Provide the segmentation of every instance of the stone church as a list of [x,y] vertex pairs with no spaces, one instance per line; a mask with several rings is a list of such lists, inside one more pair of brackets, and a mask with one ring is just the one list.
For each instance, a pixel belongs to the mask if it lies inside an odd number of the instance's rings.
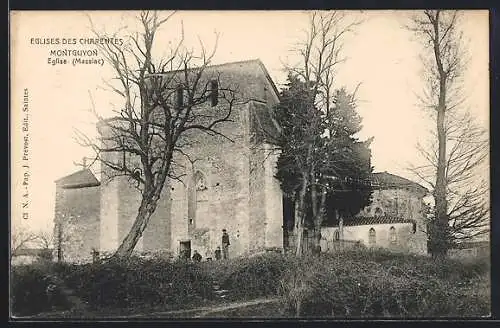
[[[207,75],[217,72],[221,81],[229,81],[238,91],[238,101],[233,108],[231,118],[233,122],[225,123],[219,130],[232,141],[219,136],[194,136],[197,140],[196,146],[184,149],[195,162],[185,161],[182,181],[171,181],[165,187],[157,208],[136,247],[136,251],[169,251],[175,256],[185,252],[190,253],[196,249],[204,258],[211,256],[221,241],[222,229],[226,229],[230,237],[230,256],[237,256],[273,247],[282,247],[283,241],[282,218],[282,197],[278,181],[273,177],[277,154],[266,141],[264,130],[272,129],[274,125],[270,121],[270,111],[278,101],[278,92],[265,67],[258,59],[212,66],[206,69]],[[87,257],[92,248],[105,252],[115,250],[128,232],[135,217],[140,199],[138,190],[126,178],[120,177],[106,182],[102,181],[95,191],[100,199],[91,206],[95,207],[88,213],[99,213],[99,224],[91,228],[93,234],[81,255]],[[55,182],[62,202],[70,197],[62,197],[62,193],[78,190],[82,191],[89,187],[77,189],[69,186],[76,176],[70,176]],[[67,220],[68,214],[61,213],[63,206],[56,205],[56,223]],[[88,169],[75,174],[85,180],[91,174]],[[98,126],[99,134],[107,134],[106,126]],[[91,220],[80,219],[84,225],[94,222],[94,215]],[[100,172],[106,176],[105,168]]]
[[[195,249],[205,258],[213,257],[214,250],[221,244],[222,229],[226,229],[230,239],[229,257],[242,256],[272,248],[284,248],[288,234],[283,230],[283,198],[278,181],[274,177],[278,153],[266,136],[274,129],[279,129],[272,119],[271,110],[278,101],[278,90],[260,60],[251,60],[207,67],[207,73],[218,74],[220,80],[229,81],[238,88],[239,100],[233,108],[231,122],[221,126],[221,132],[231,140],[218,136],[195,135],[196,143],[185,149],[193,160],[184,160],[181,181],[173,180],[166,185],[155,212],[136,247],[137,252],[165,252],[175,257],[183,254],[190,255]],[[118,177],[111,180],[103,179],[109,168],[101,168],[101,178],[97,178],[88,167],[56,181],[55,234],[59,259],[70,261],[89,261],[92,257],[92,252],[113,252],[127,234],[136,216],[141,197],[137,188],[124,177]],[[410,213],[390,213],[394,216],[405,215],[407,220],[423,222],[421,215],[415,207]],[[422,189],[412,188],[418,192],[407,194],[417,203],[422,201]],[[390,207],[386,206],[381,214],[375,207],[373,215],[386,218]],[[324,236],[335,238],[334,228],[325,228]],[[109,132],[104,124],[96,126],[101,136]]]

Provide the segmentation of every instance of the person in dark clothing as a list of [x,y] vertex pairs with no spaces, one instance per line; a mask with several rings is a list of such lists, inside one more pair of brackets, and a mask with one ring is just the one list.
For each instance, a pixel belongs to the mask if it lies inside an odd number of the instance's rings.
[[198,253],[197,250],[194,250],[194,255],[193,253],[192,260],[195,262],[200,262],[202,258],[201,254]]
[[215,258],[216,260],[220,260],[222,256],[221,252],[221,248],[220,247],[216,247],[218,248],[215,251]]
[[223,232],[222,237],[222,249],[223,259],[228,259],[229,255],[228,254],[228,250],[230,243],[229,239],[229,235],[227,233],[226,229],[223,229],[222,232]]

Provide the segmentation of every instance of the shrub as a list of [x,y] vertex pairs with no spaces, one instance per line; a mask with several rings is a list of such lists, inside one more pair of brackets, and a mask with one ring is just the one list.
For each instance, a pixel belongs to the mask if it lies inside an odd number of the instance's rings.
[[299,316],[368,317],[430,317],[477,316],[489,313],[489,296],[466,289],[463,285],[471,285],[466,281],[460,284],[458,278],[465,279],[484,270],[483,265],[476,265],[462,269],[451,279],[439,273],[441,268],[445,270],[457,269],[460,263],[445,261],[438,262],[429,258],[400,254],[394,254],[384,251],[350,251],[332,255],[324,254],[319,258],[301,259],[297,262],[295,270],[288,272],[281,281],[280,291],[284,305],[289,314]]
[[13,316],[26,316],[51,310],[55,308],[65,309],[69,308],[69,304],[61,291],[60,287],[53,283],[47,271],[47,265],[31,264],[12,267],[10,279],[11,295],[11,307]]
[[212,276],[220,282],[222,288],[230,290],[233,298],[244,299],[266,296],[276,296],[278,290],[279,282],[285,272],[290,266],[290,259],[280,254],[274,252],[270,252],[253,257],[237,259],[226,261],[215,262],[212,266]]
[[142,306],[160,306],[174,307],[194,299],[208,297],[211,286],[209,282],[197,265],[189,263],[173,263],[165,259],[154,259],[132,258],[125,261],[116,261],[99,264],[90,264],[79,266],[67,274],[65,278],[68,284],[78,292],[94,308],[107,307],[122,308]]
[[73,290],[75,295],[88,303],[91,309],[133,308],[144,307],[149,308],[157,306],[164,308],[175,308],[195,302],[201,299],[209,299],[212,295],[211,280],[201,268],[200,264],[186,263],[173,263],[166,259],[147,259],[135,257],[127,260],[98,263],[78,264],[54,263],[49,267],[43,267],[32,265],[17,268],[12,277],[15,309],[25,309],[23,313],[35,314],[51,309],[51,304],[47,302],[45,291],[48,285],[44,279],[51,271],[62,280],[67,288]]

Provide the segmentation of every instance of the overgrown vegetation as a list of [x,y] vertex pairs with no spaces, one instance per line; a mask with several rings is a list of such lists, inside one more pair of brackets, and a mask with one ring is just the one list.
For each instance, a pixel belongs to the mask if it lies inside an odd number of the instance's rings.
[[[380,250],[353,250],[334,254],[323,254],[318,257],[302,258],[290,257],[277,254],[267,254],[250,258],[201,263],[169,262],[165,260],[133,258],[127,261],[102,264],[72,265],[66,264],[38,265],[26,265],[12,268],[12,283],[13,315],[30,315],[55,309],[59,311],[69,308],[62,293],[54,292],[50,299],[46,292],[51,273],[57,275],[67,288],[89,305],[89,311],[116,313],[117,309],[123,309],[122,313],[130,313],[133,309],[144,313],[184,308],[217,303],[211,286],[215,280],[222,288],[229,290],[228,300],[244,300],[262,297],[279,297],[282,301],[276,316],[350,317],[476,317],[490,314],[489,277],[489,260],[481,259],[465,262],[454,260],[434,260],[428,257],[392,253]],[[228,315],[259,316],[249,309],[229,311]]]

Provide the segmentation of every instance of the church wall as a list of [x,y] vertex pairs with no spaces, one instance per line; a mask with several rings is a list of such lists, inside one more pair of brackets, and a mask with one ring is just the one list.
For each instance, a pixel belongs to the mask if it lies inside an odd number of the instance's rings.
[[193,251],[197,246],[199,252],[204,257],[211,254],[221,243],[222,229],[226,229],[230,237],[230,255],[240,255],[247,251],[250,240],[248,230],[249,215],[248,200],[249,195],[248,180],[248,158],[239,144],[224,143],[219,145],[209,144],[194,151],[198,157],[204,158],[195,163],[192,172],[200,171],[206,179],[206,190],[200,190],[196,191],[198,199],[196,212],[190,237],[193,241]]
[[266,144],[265,150],[268,155],[265,162],[265,189],[266,211],[265,234],[265,247],[276,247],[283,248],[283,199],[279,181],[275,177],[277,168],[276,166],[279,155],[274,146]]
[[57,259],[58,238],[59,234],[57,229],[61,228],[62,232],[61,237],[61,245],[63,256],[63,260],[69,262],[87,262],[92,260],[92,249],[99,249],[100,245],[99,241],[100,237],[100,187],[91,187],[72,189],[64,189],[57,187],[56,190],[55,229],[54,233],[55,237],[55,251]]
[[142,250],[150,252],[155,251],[171,251],[171,231],[170,227],[171,213],[171,207],[172,203],[170,193],[170,185],[166,183],[161,196],[158,202],[156,210],[151,217],[148,225],[144,231],[142,239]]
[[266,194],[265,185],[266,181],[265,174],[265,151],[262,146],[258,148],[256,145],[252,150],[250,178],[249,178],[250,200],[249,198],[250,216],[251,220],[249,224],[249,236],[252,242],[249,246],[249,251],[252,252],[260,250],[265,247],[266,235],[266,230],[265,226],[266,222]]
[[187,196],[186,185],[177,181],[172,181],[170,187],[171,188],[170,195],[171,203],[170,214],[171,212],[170,221],[170,249],[176,257],[179,255],[179,242],[189,240],[188,231],[188,219]]
[[[134,182],[125,177],[114,178],[119,181],[118,186],[119,187],[118,192],[119,203],[118,208],[118,235],[119,241],[118,245],[121,243],[129,232],[136,217],[140,204],[140,193],[133,185]],[[136,251],[142,251],[142,237],[138,242],[135,248]]]
[[118,192],[119,181],[115,180],[103,182],[101,185],[100,214],[101,218],[100,223],[100,252],[110,252],[115,251],[119,244],[118,223],[118,207],[119,203]]
[[[248,228],[249,216],[249,188],[248,184],[249,170],[249,157],[247,143],[247,114],[248,106],[243,104],[234,108],[231,122],[221,124],[217,130],[232,140],[232,142],[221,136],[211,136],[199,132],[191,134],[189,147],[184,147],[183,151],[188,155],[192,162],[178,158],[178,162],[184,164],[184,169],[179,169],[179,173],[184,173],[183,184],[176,182],[172,185],[174,189],[172,193],[172,210],[171,245],[175,253],[179,254],[180,241],[191,240],[191,251],[197,250],[204,258],[213,256],[216,247],[221,245],[222,229],[226,228],[230,238],[230,256],[235,256],[243,254],[248,251],[250,241]],[[204,177],[204,190],[197,190],[196,182],[192,179],[194,175]]]
[[409,235],[408,240],[408,248],[418,253],[427,253],[427,242],[426,227],[423,198],[425,195],[411,189],[395,189],[378,189],[373,191],[371,204],[363,209],[358,215],[358,217],[387,216],[400,217],[404,219],[410,219],[415,220],[417,225],[416,232]]

